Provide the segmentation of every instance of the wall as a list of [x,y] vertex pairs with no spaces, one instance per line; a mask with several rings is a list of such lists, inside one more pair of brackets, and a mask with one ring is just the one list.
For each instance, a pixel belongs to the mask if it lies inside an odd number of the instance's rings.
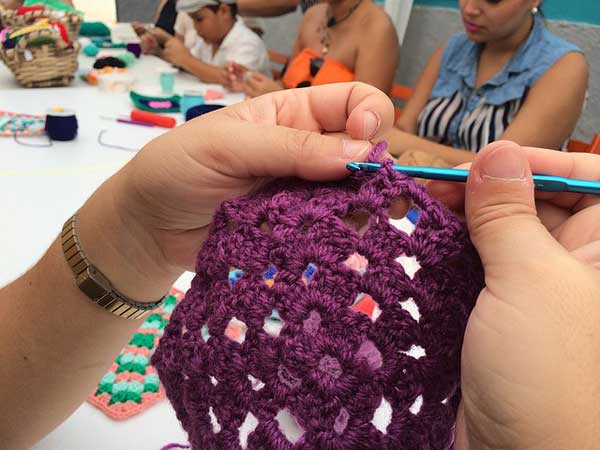
[[[600,25],[600,8],[598,5],[598,0],[576,0],[572,1],[564,0],[543,0],[543,8],[545,16],[549,19],[558,20],[562,20],[578,22]],[[458,6],[458,0],[415,0],[415,4],[419,6],[454,7]]]
[[75,5],[77,8],[85,13],[85,17],[89,20],[96,20],[111,23],[115,21],[116,12],[116,7],[115,2],[98,0],[75,0]]
[[[407,85],[413,85],[427,60],[437,46],[453,33],[464,31],[460,16],[456,9],[421,6],[415,6],[412,11],[401,53],[401,61],[396,76],[396,82]],[[590,80],[587,103],[574,137],[590,141],[596,132],[600,132],[600,27],[586,24],[548,20],[549,29],[557,34],[578,45],[585,53],[590,65]],[[289,53],[293,45],[295,33],[302,15],[297,12],[275,19],[267,19],[265,39],[269,48],[285,53]],[[416,3],[433,2],[440,3],[446,0],[416,0]],[[579,0],[569,3],[580,3],[587,4],[587,0]],[[558,1],[546,0],[548,6]],[[456,5],[456,0],[445,2]]]
[[139,21],[145,23],[150,23],[154,22],[156,10],[161,0],[116,0],[116,16],[119,22],[126,22]]

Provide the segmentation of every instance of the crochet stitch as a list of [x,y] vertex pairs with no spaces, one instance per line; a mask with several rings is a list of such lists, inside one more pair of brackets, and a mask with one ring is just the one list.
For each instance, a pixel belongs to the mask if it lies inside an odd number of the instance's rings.
[[172,288],[167,298],[160,308],[147,318],[132,338],[128,345],[121,352],[107,372],[102,378],[95,392],[88,397],[88,402],[100,409],[108,416],[116,420],[124,420],[142,412],[164,397],[164,389],[160,383],[155,368],[150,365],[150,358],[155,349],[174,308],[183,297],[183,292]]
[[290,179],[276,181],[261,192],[224,203],[215,215],[213,228],[197,259],[197,274],[183,301],[177,306],[153,359],[170,400],[195,450],[352,450],[365,449],[443,450],[453,447],[456,412],[460,398],[459,376],[462,339],[468,317],[484,282],[480,262],[470,242],[464,224],[411,179],[392,170],[388,160],[377,174],[359,173],[337,183],[312,183]]

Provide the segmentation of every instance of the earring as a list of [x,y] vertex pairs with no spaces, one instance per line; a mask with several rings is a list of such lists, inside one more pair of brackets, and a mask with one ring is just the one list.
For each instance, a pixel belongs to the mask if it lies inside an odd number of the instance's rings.
[[539,12],[539,11],[538,7],[534,7],[532,10],[532,14],[535,15]]

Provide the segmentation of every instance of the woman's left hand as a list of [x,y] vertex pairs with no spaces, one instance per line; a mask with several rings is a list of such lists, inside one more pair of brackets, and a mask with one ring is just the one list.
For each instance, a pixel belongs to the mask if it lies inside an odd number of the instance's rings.
[[532,172],[578,179],[600,180],[600,159],[597,155],[569,153],[525,147],[506,141],[498,141],[481,150],[471,166],[467,184],[435,182],[429,184],[429,191],[458,212],[464,211],[471,238],[481,258],[485,273],[485,285],[469,318],[462,350],[461,379],[462,405],[457,416],[456,449],[575,449],[594,448],[598,438],[600,384],[598,380],[600,333],[600,201],[597,196],[572,193],[534,192]]
[[102,186],[82,209],[79,220],[80,237],[88,256],[118,288],[130,290],[124,293],[135,298],[152,298],[165,290],[182,271],[194,269],[196,256],[201,247],[216,208],[225,200],[240,196],[258,188],[273,177],[295,176],[311,180],[333,180],[347,175],[346,162],[365,159],[372,148],[371,140],[389,130],[393,123],[393,107],[387,96],[377,89],[361,83],[347,83],[304,89],[283,91],[244,102],[194,120],[154,140],[138,153],[134,159]]

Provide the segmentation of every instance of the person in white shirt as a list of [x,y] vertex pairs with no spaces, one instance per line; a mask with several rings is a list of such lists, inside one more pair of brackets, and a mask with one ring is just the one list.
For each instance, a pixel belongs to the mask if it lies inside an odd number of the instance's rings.
[[202,82],[224,84],[228,82],[227,64],[234,62],[245,65],[268,76],[271,75],[270,63],[267,50],[262,40],[237,17],[237,8],[235,0],[178,0],[177,5],[178,14],[187,13],[192,20],[199,39],[191,50],[186,47],[185,43],[181,39],[171,38],[165,44],[161,54],[164,59],[198,77]]
[[174,26],[175,35],[179,40],[183,42],[185,47],[191,50],[195,47],[199,38],[197,32],[195,28],[194,21],[187,13],[179,12],[177,16]]
[[[167,32],[158,27],[147,29],[140,24],[141,28],[138,26],[142,40],[142,48],[145,54],[154,54],[160,57],[160,50],[172,36]],[[194,21],[187,13],[178,13],[174,25],[174,36],[184,43],[185,47],[191,50],[195,46],[199,38],[195,28]],[[244,24],[261,37],[264,33],[264,23],[261,17],[250,17],[238,16],[243,20]]]

